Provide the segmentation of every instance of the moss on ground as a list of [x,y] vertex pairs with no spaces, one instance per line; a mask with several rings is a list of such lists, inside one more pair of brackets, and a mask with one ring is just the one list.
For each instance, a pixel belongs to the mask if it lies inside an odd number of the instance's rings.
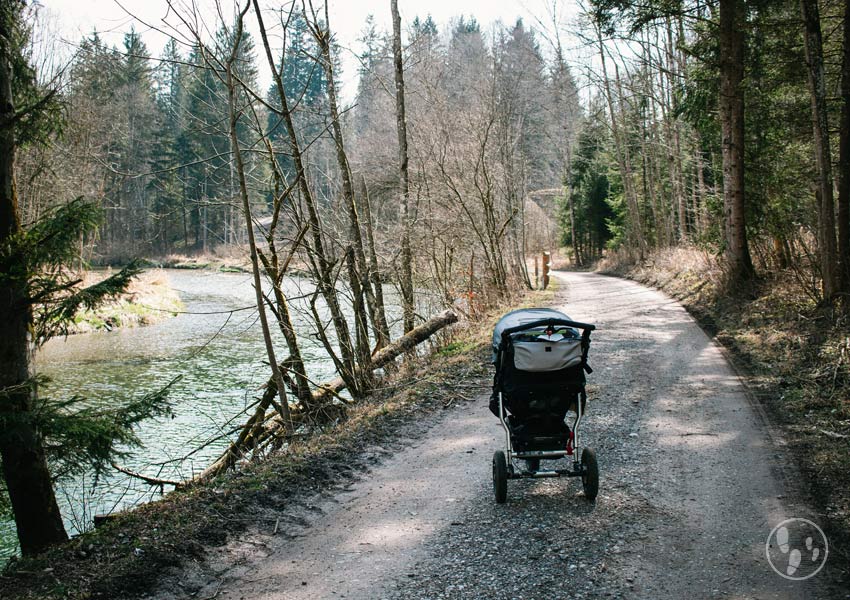
[[797,467],[806,479],[810,502],[824,515],[833,560],[844,566],[843,578],[850,578],[847,568],[850,557],[850,321],[847,316],[821,307],[792,273],[784,273],[755,282],[750,290],[724,291],[722,271],[713,257],[693,249],[672,249],[656,253],[639,264],[612,261],[600,265],[600,272],[626,277],[662,290],[680,301],[705,329],[727,349],[733,362],[789,447],[788,456],[795,457]]

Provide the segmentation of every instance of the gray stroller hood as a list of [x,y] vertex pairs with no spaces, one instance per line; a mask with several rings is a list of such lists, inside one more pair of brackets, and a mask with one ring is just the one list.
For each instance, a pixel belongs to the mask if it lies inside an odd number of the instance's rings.
[[[492,345],[492,361],[496,365],[498,353],[502,342],[502,335],[505,331],[514,327],[547,319],[554,319],[571,321],[570,317],[559,311],[548,308],[529,308],[515,310],[508,313],[503,316],[494,327]],[[575,337],[578,338],[578,332],[574,331]]]

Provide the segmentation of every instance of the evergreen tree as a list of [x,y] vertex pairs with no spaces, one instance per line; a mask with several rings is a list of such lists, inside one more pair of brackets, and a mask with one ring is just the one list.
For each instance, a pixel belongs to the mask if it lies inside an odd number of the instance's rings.
[[373,15],[368,15],[365,26],[358,41],[363,49],[359,56],[360,64],[358,71],[359,76],[355,109],[354,127],[356,136],[361,139],[383,123],[375,117],[383,112],[388,104],[387,96],[382,87],[381,81],[389,81],[392,77],[392,65],[390,60],[391,50],[387,37],[378,32]]
[[[323,67],[318,61],[319,51],[313,38],[309,33],[306,21],[302,14],[295,14],[290,22],[286,38],[286,44],[281,57],[280,71],[286,96],[293,99],[291,109],[302,136],[301,143],[306,146],[325,129],[324,117],[326,106],[326,89]],[[285,149],[289,143],[286,131],[279,115],[270,111],[268,117],[267,132],[275,147]],[[284,151],[276,156],[282,172],[289,178],[294,177],[292,159]],[[280,100],[275,84],[271,84],[267,94],[269,105],[280,107]]]
[[154,94],[153,75],[149,52],[139,33],[132,28],[124,37],[124,47],[117,73],[117,96],[119,115],[117,138],[118,146],[117,165],[122,178],[118,204],[122,211],[122,229],[127,247],[122,249],[125,256],[131,256],[149,250],[152,237],[150,229],[150,210],[148,192],[148,176],[144,175],[152,170],[153,162],[152,146],[157,128],[158,114]]
[[184,183],[180,169],[176,168],[184,161],[182,141],[185,135],[185,68],[175,40],[171,39],[166,46],[160,65],[155,74],[156,86],[157,132],[152,143],[152,166],[154,172],[147,186],[152,198],[151,210],[154,230],[153,246],[157,252],[166,253],[171,251],[176,240],[181,240],[187,245],[188,229]]
[[572,162],[568,185],[574,212],[576,240],[572,238],[567,202],[562,203],[561,220],[565,244],[572,245],[577,251],[577,262],[591,261],[600,257],[609,240],[619,241],[623,234],[622,222],[625,209],[623,199],[612,193],[607,167],[606,144],[610,141],[605,131],[605,125],[597,120],[587,120],[578,139],[575,156]]
[[201,49],[196,46],[192,51],[189,62],[193,65],[187,82],[187,126],[188,134],[183,142],[183,150],[191,165],[186,171],[186,184],[188,193],[194,204],[192,215],[192,227],[194,231],[194,246],[205,253],[216,241],[217,225],[221,208],[217,199],[226,195],[228,190],[230,151],[230,143],[226,128],[227,107],[225,94],[219,79],[204,63]]
[[547,86],[546,81],[546,66],[533,31],[525,27],[523,20],[519,19],[506,35],[502,37],[497,48],[497,74],[506,140],[517,140],[513,166],[510,170],[512,178],[522,181],[533,189],[541,187],[548,181],[557,180],[558,175],[548,170],[548,161],[542,160],[541,148],[545,148],[545,125],[544,121]]
[[96,411],[78,398],[60,400],[45,398],[40,392],[46,382],[37,376],[32,362],[34,347],[61,333],[80,308],[92,308],[123,291],[139,269],[134,263],[98,284],[82,289],[67,268],[78,256],[80,239],[97,227],[101,212],[92,202],[75,201],[48,213],[40,220],[25,227],[21,224],[15,181],[15,163],[18,146],[28,143],[48,143],[58,126],[52,104],[56,91],[39,88],[26,59],[27,30],[23,22],[23,3],[0,3],[0,194],[0,461],[3,475],[0,497],[8,498],[16,523],[22,553],[31,555],[67,538],[53,489],[54,479],[91,466],[101,468],[118,454],[118,445],[137,442],[132,429],[142,418],[168,410],[162,393],[119,407]]

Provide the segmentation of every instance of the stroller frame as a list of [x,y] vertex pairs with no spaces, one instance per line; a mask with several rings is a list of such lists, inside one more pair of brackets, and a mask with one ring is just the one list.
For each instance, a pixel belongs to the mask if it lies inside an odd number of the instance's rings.
[[[505,433],[505,452],[498,451],[494,454],[493,465],[493,477],[497,503],[503,503],[506,498],[506,480],[511,479],[565,477],[582,477],[585,492],[589,500],[594,500],[598,489],[598,470],[594,451],[589,448],[582,448],[579,439],[579,428],[583,416],[586,394],[583,390],[577,395],[575,405],[576,417],[570,429],[568,445],[563,449],[518,451],[514,449],[510,427],[507,421],[502,389],[498,389],[499,418]],[[497,378],[503,364],[504,356],[512,335],[523,331],[542,328],[568,327],[582,330],[581,341],[582,356],[581,366],[587,374],[593,371],[587,364],[587,357],[590,341],[590,333],[596,329],[595,325],[578,322],[566,319],[546,318],[525,323],[503,330],[496,357]],[[554,460],[567,457],[573,457],[571,468],[542,470],[520,469],[515,468],[514,459],[537,460],[539,465],[539,459]],[[588,479],[592,479],[592,492],[589,492]]]
[[[502,392],[499,392],[500,421],[505,431],[505,451],[507,462],[509,479],[559,477],[564,476],[571,477],[582,476],[586,474],[586,470],[579,460],[579,445],[578,428],[582,418],[582,405],[584,401],[580,398],[576,403],[577,415],[571,428],[570,447],[563,450],[541,451],[530,451],[516,452],[511,441],[511,432],[504,416],[504,410],[502,396]],[[573,464],[572,469],[535,470],[536,471],[525,470],[517,471],[513,464],[513,459],[540,459],[555,460],[573,455]]]

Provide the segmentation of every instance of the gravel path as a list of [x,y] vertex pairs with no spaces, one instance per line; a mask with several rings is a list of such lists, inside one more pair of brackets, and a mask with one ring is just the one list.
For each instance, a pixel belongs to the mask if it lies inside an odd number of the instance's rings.
[[585,501],[579,479],[509,481],[507,505],[494,504],[490,479],[490,457],[503,441],[499,424],[487,410],[485,389],[479,400],[447,412],[430,431],[401,452],[375,452],[386,457],[366,477],[298,516],[303,526],[285,541],[245,540],[243,553],[231,545],[220,566],[220,579],[195,596],[228,599],[418,598],[439,599],[669,598],[810,599],[850,597],[827,586],[828,570],[802,583],[782,579],[766,564],[764,543],[772,528],[787,517],[819,518],[801,503],[790,462],[718,349],[674,300],[632,282],[586,273],[556,273],[561,282],[558,306],[575,319],[598,324],[591,348],[588,415],[583,424],[584,443],[597,449],[601,474],[600,493],[595,505]]

